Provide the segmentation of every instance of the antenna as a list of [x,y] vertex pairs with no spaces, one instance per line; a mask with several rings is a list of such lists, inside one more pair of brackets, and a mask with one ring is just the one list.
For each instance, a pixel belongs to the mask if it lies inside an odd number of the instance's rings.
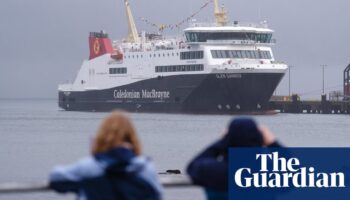
[[261,0],[260,0],[258,6],[258,13],[259,21],[263,21],[262,16],[262,9],[261,11],[262,7],[261,9],[262,5]]
[[223,5],[220,9],[218,0],[214,0],[214,6],[215,8],[214,13],[216,20],[217,25],[220,26],[225,26],[227,24],[228,20],[227,14],[224,8],[224,7]]
[[138,35],[138,33],[132,12],[129,4],[129,0],[124,0],[126,8],[126,12],[128,21],[128,26],[129,30],[128,35],[126,40],[127,42],[136,43],[140,43],[140,39]]

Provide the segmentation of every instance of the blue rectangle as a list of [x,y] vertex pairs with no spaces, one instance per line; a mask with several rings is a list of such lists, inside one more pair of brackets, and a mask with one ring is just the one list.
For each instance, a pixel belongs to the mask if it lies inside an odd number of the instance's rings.
[[293,200],[291,199],[306,200],[316,199],[319,200],[346,200],[350,199],[350,148],[230,148],[229,153],[229,200],[248,200],[252,199],[265,200]]

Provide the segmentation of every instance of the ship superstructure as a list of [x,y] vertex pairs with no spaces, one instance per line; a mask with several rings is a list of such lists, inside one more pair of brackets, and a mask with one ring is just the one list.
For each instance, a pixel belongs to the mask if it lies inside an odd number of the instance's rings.
[[90,33],[89,41],[90,47],[90,57],[83,64],[73,84],[59,85],[59,106],[66,110],[105,111],[116,109],[122,109],[134,112],[169,112],[192,113],[229,113],[266,111],[267,103],[288,68],[285,64],[276,62],[271,47],[275,42],[272,36],[274,31],[268,28],[267,23],[253,24],[245,24],[238,22],[230,22],[223,7],[219,7],[218,0],[214,0],[216,23],[194,23],[184,30],[184,34],[178,37],[165,37],[159,34],[151,34],[144,32],[138,33],[128,0],[125,0],[125,4],[129,28],[129,32],[126,38],[118,41],[111,41],[105,32]]

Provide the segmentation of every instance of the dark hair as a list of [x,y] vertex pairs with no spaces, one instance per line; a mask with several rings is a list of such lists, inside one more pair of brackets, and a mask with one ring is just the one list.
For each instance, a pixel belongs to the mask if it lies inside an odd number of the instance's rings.
[[262,147],[263,145],[263,138],[261,132],[260,132],[256,123],[253,119],[249,118],[240,118],[232,121],[229,126],[228,133],[225,138],[227,146],[228,147]]

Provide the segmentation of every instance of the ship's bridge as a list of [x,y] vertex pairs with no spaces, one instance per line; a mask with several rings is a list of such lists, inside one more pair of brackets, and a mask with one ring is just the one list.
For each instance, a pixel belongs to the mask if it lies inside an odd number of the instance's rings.
[[188,28],[184,30],[187,43],[206,43],[218,41],[222,42],[237,41],[249,41],[255,43],[259,43],[266,44],[275,43],[275,39],[272,39],[272,35],[274,31],[270,29],[265,25],[256,25],[250,24],[242,25],[237,23],[233,23],[235,24],[224,26],[219,26],[208,24],[193,24],[192,27]]

